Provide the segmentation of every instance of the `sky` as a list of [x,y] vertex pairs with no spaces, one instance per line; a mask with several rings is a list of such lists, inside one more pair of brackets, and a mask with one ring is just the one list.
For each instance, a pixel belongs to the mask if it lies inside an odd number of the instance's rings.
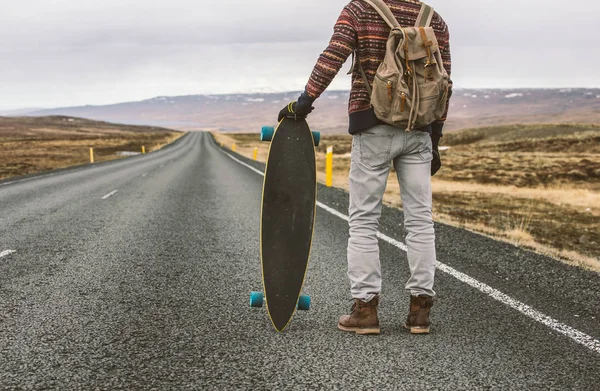
[[[0,109],[7,109],[117,103],[168,95],[211,94],[302,90],[319,55],[327,45],[336,19],[349,0],[304,0],[290,3],[277,0],[32,0],[23,1],[2,0],[3,5],[0,19]],[[600,52],[598,48],[600,3],[595,0],[564,1],[559,0],[428,0],[449,24],[453,62],[452,80],[457,88],[505,88],[600,87]],[[349,90],[348,62],[329,88]]]

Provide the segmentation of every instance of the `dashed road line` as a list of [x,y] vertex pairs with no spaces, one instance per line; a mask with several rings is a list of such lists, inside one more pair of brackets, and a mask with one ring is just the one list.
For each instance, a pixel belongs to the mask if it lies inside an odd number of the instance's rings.
[[118,190],[115,190],[111,192],[102,197],[103,201],[104,200],[112,196],[118,192]]
[[[517,300],[488,285],[477,280],[439,261],[435,263],[438,269],[452,276],[462,282],[484,293],[494,299],[518,311],[524,315],[540,323],[597,353],[600,354],[600,341],[580,331],[538,311],[524,303]],[[407,253],[407,248],[405,244],[380,232],[377,232],[377,237]],[[326,211],[346,221],[349,220],[348,216],[318,201],[317,206]],[[216,148],[221,152],[238,163],[263,176],[263,172],[240,160],[219,148]]]

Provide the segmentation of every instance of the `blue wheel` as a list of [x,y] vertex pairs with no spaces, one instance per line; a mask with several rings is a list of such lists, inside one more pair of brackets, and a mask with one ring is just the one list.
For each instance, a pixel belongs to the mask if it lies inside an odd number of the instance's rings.
[[317,146],[319,145],[320,141],[320,132],[316,131],[312,131],[312,133],[314,141],[314,145]]
[[270,126],[263,126],[261,130],[260,139],[262,141],[271,141],[273,137],[274,131],[275,131],[274,127]]
[[262,307],[263,305],[264,300],[264,296],[262,292],[256,292],[254,291],[250,293],[250,306],[253,307]]
[[306,295],[300,295],[297,305],[298,310],[309,310],[310,308],[311,299],[310,296]]

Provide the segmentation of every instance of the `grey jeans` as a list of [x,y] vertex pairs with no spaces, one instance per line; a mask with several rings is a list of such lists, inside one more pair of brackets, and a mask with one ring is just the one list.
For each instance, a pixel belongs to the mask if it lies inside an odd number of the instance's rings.
[[351,296],[368,302],[381,291],[382,279],[377,234],[382,207],[382,202],[392,161],[398,178],[404,215],[404,226],[407,232],[406,240],[410,277],[405,287],[412,295],[435,295],[433,288],[436,258],[435,247],[435,236],[432,217],[432,198],[430,169],[432,157],[432,147],[430,134],[419,131],[406,132],[393,126],[379,125],[353,136],[349,182],[350,205],[349,210],[348,273],[351,284]]

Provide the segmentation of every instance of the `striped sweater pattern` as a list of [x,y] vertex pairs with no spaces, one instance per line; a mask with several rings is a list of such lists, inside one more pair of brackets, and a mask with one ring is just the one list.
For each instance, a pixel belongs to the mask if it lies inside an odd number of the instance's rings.
[[[305,91],[312,100],[316,99],[324,92],[350,55],[356,50],[358,54],[358,58],[366,74],[368,81],[372,85],[378,67],[385,57],[386,43],[390,33],[390,28],[383,20],[376,10],[367,3],[361,0],[352,0],[342,11],[334,27],[334,32],[328,46],[320,56],[312,72]],[[362,112],[371,109],[370,98],[357,66],[353,66],[352,83],[349,101],[349,112],[351,120]],[[384,0],[396,17],[401,26],[414,26],[421,8],[421,2],[414,0]],[[450,76],[451,73],[451,60],[448,27],[441,17],[436,11],[431,23],[437,38],[444,67]],[[448,110],[448,104],[446,110],[439,122],[445,122]],[[450,81],[449,98],[452,92],[452,83]]]

